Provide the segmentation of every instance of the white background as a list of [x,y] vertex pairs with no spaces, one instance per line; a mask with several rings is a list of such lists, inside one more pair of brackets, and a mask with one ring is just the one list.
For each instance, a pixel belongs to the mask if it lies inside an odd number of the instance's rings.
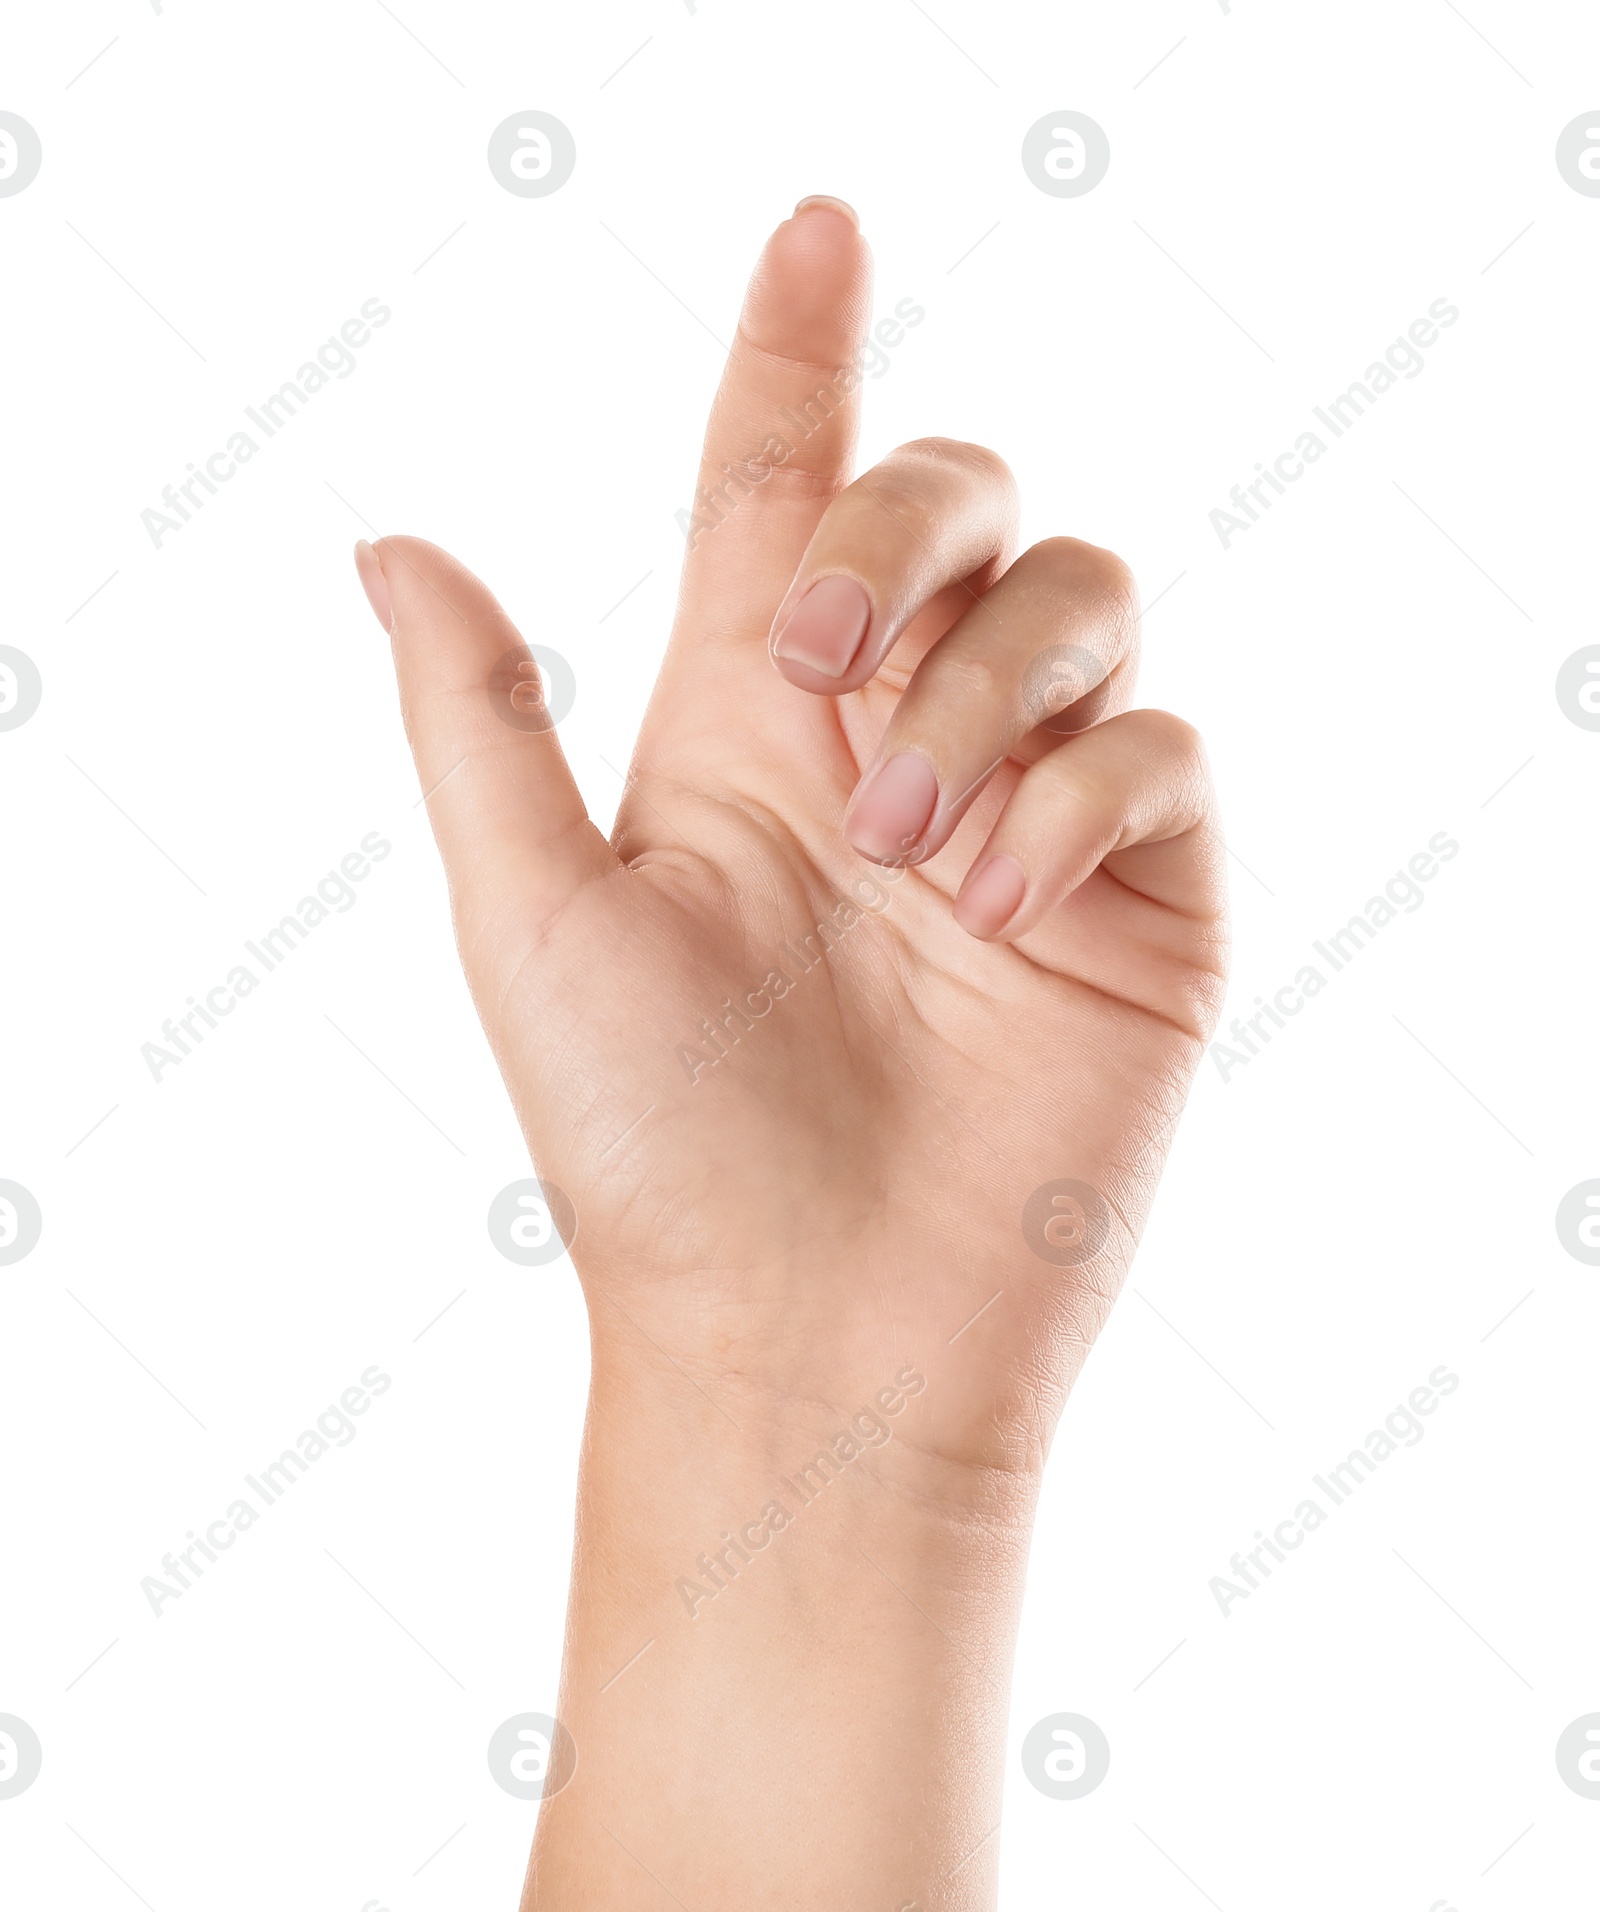
[[[0,206],[6,594],[0,637],[40,665],[43,706],[0,742],[8,900],[1,1172],[38,1196],[43,1241],[0,1275],[0,1417],[6,1456],[0,1705],[39,1733],[43,1774],[0,1808],[0,1892],[17,1907],[415,1909],[514,1905],[533,1813],[492,1784],[483,1750],[506,1715],[554,1706],[586,1334],[571,1268],[517,1269],[490,1246],[485,1209],[527,1161],[456,970],[439,875],[396,717],[386,646],[356,586],[349,545],[374,531],[423,533],[459,554],[579,677],[564,742],[597,816],[608,820],[669,621],[698,431],[754,253],[802,192],[847,196],[877,251],[879,313],[909,297],[928,312],[869,389],[863,459],[934,431],[993,444],[1022,480],[1028,538],[1071,531],[1121,551],[1147,598],[1144,697],[1200,724],[1224,795],[1238,928],[1230,1016],[1250,1012],[1440,830],[1462,846],[1425,893],[1245,1068],[1203,1070],[1132,1280],[1063,1420],[1041,1512],[1013,1703],[1002,1880],[1007,1907],[1480,1909],[1589,1906],[1600,1808],[1560,1782],[1556,1735],[1599,1704],[1593,1352],[1600,1278],[1557,1241],[1557,1201],[1596,1174],[1593,814],[1600,736],[1567,720],[1553,694],[1560,662],[1594,641],[1599,207],[1555,168],[1557,133],[1600,99],[1600,16],[1503,0],[1087,6],[646,0],[592,8],[349,0],[256,7],[95,0],[16,10],[5,28],[0,103],[40,131],[42,173]],[[335,1450],[158,1621],[139,1584],[373,1362],[394,1385]],[[1407,1448],[1226,1619],[1207,1584],[1442,1362],[1461,1384]],[[373,829],[394,852],[202,1048],[154,1083],[139,1050]],[[139,517],[371,297],[394,317],[194,521],[155,549]],[[1224,548],[1207,517],[1441,297],[1461,318],[1259,524]],[[1043,1799],[1016,1762],[1027,1727],[1058,1710],[1089,1714],[1113,1746],[1109,1779],[1080,1803]],[[484,162],[490,130],[531,107],[573,129],[578,169],[551,198],[512,198]],[[1066,107],[1107,129],[1111,171],[1085,198],[1046,197],[1020,167],[1024,131]]]

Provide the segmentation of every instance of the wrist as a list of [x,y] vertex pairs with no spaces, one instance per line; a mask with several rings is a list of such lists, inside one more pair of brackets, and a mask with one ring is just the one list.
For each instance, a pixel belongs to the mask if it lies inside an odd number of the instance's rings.
[[[1044,1455],[1039,1442],[1000,1434],[987,1400],[973,1402],[970,1376],[952,1366],[891,1347],[864,1352],[830,1350],[824,1363],[748,1358],[738,1364],[671,1351],[636,1328],[626,1341],[595,1341],[585,1436],[585,1493],[624,1504],[634,1478],[652,1482],[647,1529],[670,1517],[670,1507],[720,1506],[747,1525],[770,1506],[769,1532],[826,1498],[842,1524],[939,1521],[955,1540],[964,1528],[1030,1530]],[[973,1416],[982,1417],[984,1439],[970,1438]]]
[[[787,1906],[934,1904],[963,1911],[992,1906],[994,1861],[1009,1673],[1036,1483],[1034,1475],[949,1460],[936,1434],[937,1377],[921,1363],[891,1355],[848,1384],[780,1390],[707,1364],[696,1368],[629,1344],[596,1346],[585,1435],[560,1716],[578,1750],[574,1778],[542,1811],[524,1908],[564,1912],[581,1901],[589,1912],[635,1907],[646,1868],[698,1912],[731,1912],[760,1898]],[[847,1804],[866,1796],[880,1808],[866,1818]],[[796,1759],[799,1746],[826,1749],[826,1757]]]
[[784,1559],[772,1591],[800,1593],[804,1563],[821,1566],[830,1553],[858,1547],[938,1554],[946,1575],[957,1573],[970,1554],[987,1555],[998,1532],[1026,1542],[1036,1497],[1035,1477],[951,1459],[941,1448],[928,1376],[911,1361],[886,1362],[880,1385],[831,1390],[827,1399],[730,1384],[722,1377],[595,1374],[585,1432],[580,1488],[590,1542],[631,1582],[636,1600],[673,1618],[692,1617],[746,1575],[757,1577],[767,1556]]

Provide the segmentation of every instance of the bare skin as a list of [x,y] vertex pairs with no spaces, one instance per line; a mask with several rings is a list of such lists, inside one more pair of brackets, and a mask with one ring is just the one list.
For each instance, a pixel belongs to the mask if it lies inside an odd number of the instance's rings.
[[[401,536],[357,549],[364,584],[393,640],[404,718],[449,878],[463,963],[541,1178],[570,1198],[593,1345],[560,1717],[577,1752],[569,1782],[543,1802],[522,1907],[547,1912],[974,1909],[993,1906],[1007,1681],[1038,1478],[1065,1395],[1121,1284],[1220,997],[1226,953],[1220,841],[1199,741],[1176,717],[1132,709],[1138,623],[1132,579],[1112,554],[1060,537],[1015,556],[1016,488],[994,453],[934,437],[904,448],[852,484],[859,381],[848,372],[869,319],[869,257],[848,208],[805,201],[762,253],[709,427],[678,615],[610,842],[591,823],[533,690],[507,700],[522,642],[486,589],[435,546]],[[1039,1210],[1034,1191],[1063,1180],[1088,1191]]]

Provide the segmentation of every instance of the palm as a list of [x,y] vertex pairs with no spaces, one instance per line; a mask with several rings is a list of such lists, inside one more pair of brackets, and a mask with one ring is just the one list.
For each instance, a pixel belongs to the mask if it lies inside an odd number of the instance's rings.
[[[947,1339],[1000,1289],[1013,1297],[965,1346],[980,1370],[959,1418],[1026,1428],[1014,1363],[995,1359],[995,1334],[1034,1337],[1040,1309],[1073,1318],[1086,1346],[1130,1242],[1118,1232],[1090,1281],[1040,1261],[1023,1237],[1023,1206],[1036,1187],[1065,1177],[1100,1189],[1135,1227],[1200,1045],[1184,1027],[1214,980],[1205,926],[1160,910],[1102,869],[1019,947],[976,942],[952,922],[948,898],[1020,773],[1007,766],[964,825],[962,839],[924,870],[876,871],[840,842],[837,819],[895,699],[884,685],[823,705],[777,679],[757,644],[758,667],[724,709],[688,698],[706,717],[702,734],[669,699],[652,714],[612,839],[629,873],[580,894],[504,1006],[497,1032],[537,1164],[575,1203],[578,1266],[600,1276],[593,1299],[683,1358],[736,1357],[742,1372],[801,1330],[822,1371],[865,1386],[899,1345]],[[691,1292],[664,1277],[687,1266],[699,1272]],[[708,762],[717,738],[736,739],[739,749]],[[1122,999],[1133,977],[1144,1000]]]

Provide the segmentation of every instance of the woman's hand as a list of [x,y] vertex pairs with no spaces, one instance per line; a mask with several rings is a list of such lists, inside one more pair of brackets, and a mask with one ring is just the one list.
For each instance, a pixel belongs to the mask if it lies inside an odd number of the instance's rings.
[[[843,1400],[903,1348],[937,1349],[997,1292],[999,1299],[947,1355],[927,1407],[940,1449],[956,1459],[1030,1466],[1041,1458],[1063,1387],[1118,1287],[1218,1000],[1223,954],[1220,852],[1199,742],[1178,718],[1132,709],[1138,632],[1133,579],[1112,554],[1061,536],[1014,557],[1017,492],[1001,458],[976,446],[924,438],[850,483],[860,384],[850,373],[868,318],[869,257],[852,220],[824,201],[780,226],[759,263],[708,434],[680,611],[610,844],[592,824],[528,684],[503,663],[522,644],[492,597],[447,556],[414,538],[384,539],[362,567],[388,593],[406,722],[450,878],[463,959],[540,1175],[570,1196],[578,1222],[572,1248],[602,1344],[647,1335],[695,1366],[711,1393]],[[1076,1229],[1105,1237],[1094,1257],[1052,1263],[1026,1209],[1034,1191],[1057,1180],[1086,1184],[1105,1210],[1048,1222],[1067,1251]]]
[[[364,583],[393,640],[405,720],[449,878],[464,966],[542,1179],[569,1197],[593,1336],[594,1394],[584,1492],[607,1516],[591,1545],[622,1550],[602,1578],[631,1589],[594,1628],[597,1674],[649,1635],[668,1642],[627,1678],[651,1722],[619,1727],[616,1700],[568,1691],[562,1714],[578,1743],[584,1836],[546,1854],[577,1902],[613,1904],[578,1858],[606,1830],[621,1846],[613,1903],[627,1906],[633,1847],[674,1837],[671,1793],[736,1869],[742,1835],[719,1822],[717,1801],[748,1783],[774,1808],[749,1749],[719,1781],[651,1778],[633,1838],[605,1818],[639,1806],[629,1732],[684,1734],[668,1658],[739,1596],[787,1637],[804,1546],[767,1579],[749,1541],[708,1576],[694,1562],[826,1438],[909,1367],[925,1381],[872,1455],[827,1518],[950,1588],[960,1575],[930,1535],[983,1519],[1021,1536],[1060,1403],[1120,1284],[1220,997],[1225,947],[1220,843],[1199,742],[1178,718],[1132,707],[1139,632],[1133,580],[1109,552],[1060,536],[1015,555],[1016,486],[996,454],[935,437],[909,444],[851,483],[870,263],[852,215],[807,201],[765,247],[709,424],[677,620],[610,842],[588,820],[517,633],[484,587],[434,546],[402,536],[357,551]],[[850,1862],[887,1865],[882,1891],[928,1895],[985,1777],[943,1829],[937,1812]],[[697,1848],[673,1863],[714,1868],[670,1889],[696,1912],[736,1902],[735,1880]],[[782,1875],[745,1904],[838,1906],[822,1880]],[[1002,1649],[1015,1600],[993,1598]],[[591,1772],[598,1745],[628,1781]]]

